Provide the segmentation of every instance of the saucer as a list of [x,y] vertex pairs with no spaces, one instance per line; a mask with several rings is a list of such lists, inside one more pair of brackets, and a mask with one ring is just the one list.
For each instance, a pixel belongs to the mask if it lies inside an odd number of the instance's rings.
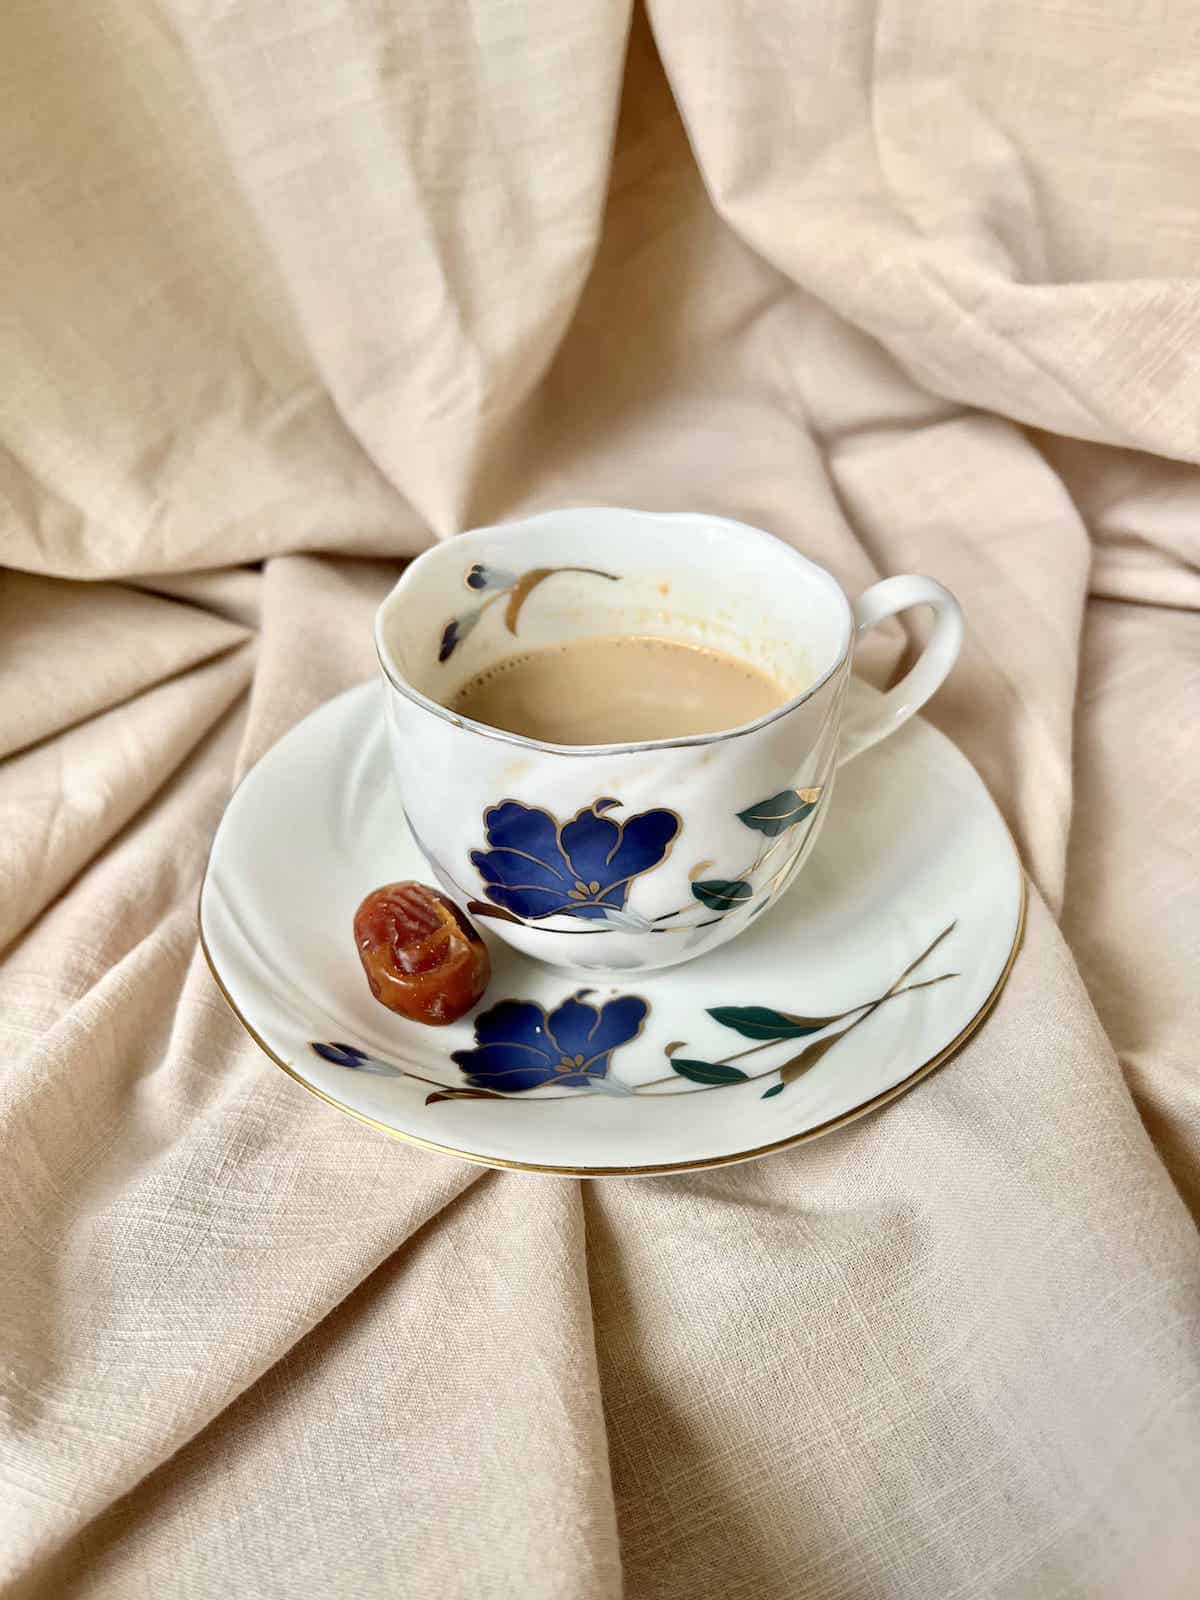
[[[200,899],[200,938],[217,984],[251,1036],[292,1078],[330,1104],[393,1136],[486,1165],[582,1176],[649,1174],[708,1167],[764,1155],[831,1130],[897,1097],[950,1056],[979,1025],[1002,989],[1016,954],[1024,918],[1024,876],[1008,831],[977,773],[952,743],[918,718],[842,770],[825,830],[797,883],[737,939],[689,963],[649,974],[572,975],[521,956],[483,928],[493,959],[493,977],[481,1004],[458,1023],[436,1029],[395,1016],[372,999],[354,948],[351,919],[364,894],[387,881],[432,878],[406,826],[390,770],[378,684],[341,694],[295,727],[249,773],[230,800],[214,840]],[[855,680],[850,697],[865,710],[878,694]]]

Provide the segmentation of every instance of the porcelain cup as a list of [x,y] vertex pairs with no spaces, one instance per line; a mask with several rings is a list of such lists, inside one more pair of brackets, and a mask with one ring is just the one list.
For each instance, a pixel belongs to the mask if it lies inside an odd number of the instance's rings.
[[[788,889],[809,857],[832,802],[836,769],[903,725],[947,677],[960,649],[964,620],[954,597],[933,579],[912,575],[885,578],[851,602],[830,574],[783,541],[754,528],[715,516],[594,508],[557,511],[461,534],[414,559],[377,613],[376,642],[385,684],[386,718],[399,796],[415,839],[442,888],[519,951],[558,967],[598,975],[666,968],[703,954],[740,934]],[[771,674],[790,698],[750,724],[707,734],[628,744],[554,746],[472,721],[447,708],[458,690],[484,668],[518,651],[580,638],[644,635],[718,648]],[[856,637],[895,613],[924,604],[934,610],[933,632],[913,668],[885,696],[869,723],[850,725],[843,714]]]

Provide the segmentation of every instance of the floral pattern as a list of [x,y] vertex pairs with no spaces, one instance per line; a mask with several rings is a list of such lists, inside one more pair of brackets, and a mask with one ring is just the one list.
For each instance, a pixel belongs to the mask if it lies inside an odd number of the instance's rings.
[[475,1018],[475,1048],[453,1052],[451,1058],[464,1072],[469,1086],[506,1092],[520,1092],[550,1084],[567,1088],[589,1088],[608,1075],[613,1052],[639,1035],[650,1007],[638,996],[620,996],[597,1009],[576,994],[548,1013],[533,1001],[504,1000]]
[[367,1053],[352,1045],[334,1042],[326,1043],[312,1042],[312,1050],[322,1058],[336,1064],[354,1068],[358,1067],[368,1058]]
[[[489,903],[467,898],[473,914],[534,923],[562,915],[591,924],[591,929],[554,930],[560,932],[643,932],[678,935],[709,926],[731,912],[749,909],[751,917],[761,911],[787,880],[800,858],[809,829],[794,832],[815,813],[823,792],[820,787],[801,790],[786,789],[738,813],[738,820],[761,836],[754,857],[735,878],[706,878],[711,862],[699,863],[691,873],[692,904],[647,917],[627,903],[632,883],[663,861],[683,826],[678,814],[658,807],[619,821],[605,814],[622,804],[612,797],[599,797],[564,824],[547,810],[510,799],[490,808],[483,817],[488,849],[470,851],[470,859],[483,879]],[[699,908],[716,915],[697,921],[684,915]]]
[[[883,1006],[958,977],[957,971],[915,980],[915,972],[955,930],[952,922],[904,969],[884,993],[832,1014],[802,1015],[760,1005],[723,1005],[707,1008],[713,1021],[751,1043],[714,1061],[686,1055],[687,1043],[678,1040],[664,1047],[670,1070],[668,1076],[630,1084],[610,1072],[614,1053],[641,1035],[651,1007],[640,995],[620,995],[597,1007],[586,999],[593,991],[581,988],[549,1011],[532,1000],[505,999],[474,1017],[474,1047],[455,1050],[450,1058],[465,1076],[465,1085],[451,1085],[426,1077],[411,1066],[381,1060],[348,1043],[310,1041],[310,1048],[321,1058],[338,1066],[426,1083],[434,1092],[426,1097],[427,1106],[445,1100],[505,1098],[545,1086],[650,1097],[678,1093],[681,1078],[703,1091],[770,1080],[760,1097],[775,1099]],[[736,1064],[782,1045],[786,1055],[757,1070]]]
[[[770,861],[777,849],[788,846],[790,832],[811,816],[820,800],[823,790],[818,787],[801,790],[786,789],[738,813],[738,820],[764,838],[753,862],[735,879],[703,879],[693,876],[692,895],[705,907],[723,914],[747,905],[755,896],[754,879]],[[777,866],[766,886],[767,893],[749,915],[753,916],[762,910],[796,863],[801,845]]]
[[438,659],[442,664],[448,661],[459,645],[469,634],[492,604],[506,596],[505,626],[515,637],[521,610],[534,589],[547,579],[560,573],[573,572],[617,582],[619,576],[596,569],[569,566],[537,568],[518,574],[504,568],[474,562],[464,575],[465,586],[474,594],[486,596],[481,603],[452,617],[445,623],[439,640]]
[[[680,1056],[678,1052],[687,1047],[681,1041],[668,1046],[665,1053],[675,1074],[707,1089],[748,1082],[766,1076],[776,1080],[762,1092],[761,1099],[778,1097],[792,1082],[812,1069],[832,1049],[884,1005],[905,994],[935,986],[958,976],[954,971],[910,983],[904,983],[951,934],[957,923],[951,923],[906,967],[884,994],[837,1013],[825,1015],[800,1015],[759,1005],[711,1007],[707,1014],[720,1025],[755,1043],[715,1062]],[[800,1040],[806,1041],[798,1053],[758,1074],[733,1064],[783,1043],[791,1045]]]
[[518,582],[519,575],[506,569],[486,566],[480,563],[473,563],[466,573],[464,580],[468,588],[476,592],[499,591],[508,590]]
[[509,799],[488,810],[483,820],[489,849],[472,851],[469,857],[483,879],[488,900],[523,919],[537,921],[560,915],[602,923],[610,920],[620,926],[632,881],[662,862],[681,828],[676,812],[658,808],[618,821],[604,814],[621,803],[608,797],[598,799],[563,825],[548,811]]
[[318,1056],[334,1064],[371,1074],[383,1076],[405,1076],[403,1068],[370,1056],[367,1052],[349,1044],[337,1042],[320,1042],[312,1041],[310,1046]]

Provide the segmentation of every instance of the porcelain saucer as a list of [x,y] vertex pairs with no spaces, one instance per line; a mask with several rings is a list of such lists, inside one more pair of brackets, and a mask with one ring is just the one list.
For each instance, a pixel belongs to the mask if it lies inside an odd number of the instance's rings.
[[[407,829],[392,781],[378,684],[341,694],[294,728],[251,770],[231,799],[215,838],[200,899],[200,935],[214,978],[248,1032],[278,1065],[321,1099],[387,1133],[444,1153],[493,1166],[584,1176],[661,1173],[715,1166],[773,1152],[831,1130],[896,1098],[949,1057],[979,1025],[999,994],[1017,953],[1024,916],[1024,877],[1010,835],[977,773],[951,742],[918,718],[844,769],[817,849],[795,885],[739,938],[689,963],[622,982],[545,968],[490,936],[493,980],[476,1011],[444,1029],[415,1024],[386,1011],[370,996],[352,940],[352,916],[363,895],[384,882],[432,877]],[[855,681],[852,695],[864,705],[876,692]]]

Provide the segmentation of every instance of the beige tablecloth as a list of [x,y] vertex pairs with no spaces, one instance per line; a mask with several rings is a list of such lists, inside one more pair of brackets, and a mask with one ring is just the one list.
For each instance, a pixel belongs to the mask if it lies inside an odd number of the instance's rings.
[[[0,1047],[0,1588],[15,1597],[485,1597],[658,1600],[1156,1600],[1200,1594],[1200,1085],[1197,1070],[1197,719],[1200,683],[1200,31],[1188,0],[853,0],[813,5],[652,0],[648,16],[594,0],[379,5],[376,0],[7,0],[0,24]],[[994,1016],[955,1061],[881,1115],[775,1159],[689,1177],[587,1184],[486,1172],[386,1140],[315,1102],[259,1054],[226,1010],[197,952],[194,903],[209,840],[233,783],[298,717],[373,671],[368,620],[403,557],[466,526],[560,503],[717,510],[768,527],[829,565],[852,592],[887,571],[928,569],[959,592],[971,622],[964,660],[930,713],[977,764],[1015,832],[1033,885],[1025,948]],[[897,626],[865,664],[883,682],[906,650]]]

